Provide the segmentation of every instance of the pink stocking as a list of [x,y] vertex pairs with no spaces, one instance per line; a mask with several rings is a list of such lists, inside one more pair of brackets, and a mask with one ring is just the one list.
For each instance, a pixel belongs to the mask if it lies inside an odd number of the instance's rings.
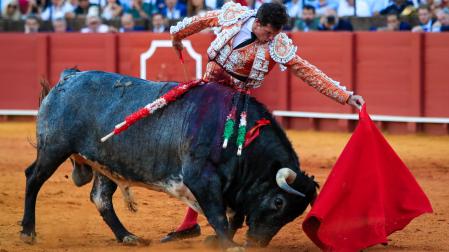
[[175,231],[178,232],[191,228],[197,224],[197,220],[198,214],[196,211],[189,207],[188,206],[187,212],[182,223]]

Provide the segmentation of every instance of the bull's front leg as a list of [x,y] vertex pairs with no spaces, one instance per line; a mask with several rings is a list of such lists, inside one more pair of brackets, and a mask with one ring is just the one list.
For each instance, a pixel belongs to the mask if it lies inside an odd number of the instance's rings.
[[[244,220],[244,215],[241,213],[236,213],[228,217],[229,225],[228,227],[229,237],[232,241],[238,229],[242,228]],[[216,247],[219,246],[218,241],[219,243],[218,236],[216,235],[211,235],[207,237],[206,236],[205,242],[208,246],[212,247]]]
[[211,164],[207,164],[207,166],[198,173],[192,172],[188,174],[184,174],[184,182],[194,195],[197,200],[209,223],[216,233],[219,244],[222,248],[231,248],[238,247],[238,245],[232,241],[232,238],[229,231],[229,226],[226,214],[226,208],[223,199],[221,183],[219,177],[215,172],[215,167]]

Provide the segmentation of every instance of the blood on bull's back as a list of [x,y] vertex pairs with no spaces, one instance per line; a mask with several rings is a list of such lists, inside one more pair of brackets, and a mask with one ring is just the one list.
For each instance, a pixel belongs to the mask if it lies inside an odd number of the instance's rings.
[[62,77],[60,82],[55,86],[44,100],[41,106],[38,117],[38,133],[40,141],[45,141],[47,145],[54,140],[68,142],[72,153],[78,153],[101,163],[131,180],[150,182],[159,180],[180,170],[182,164],[181,160],[188,149],[196,149],[195,154],[204,155],[210,154],[209,149],[220,144],[222,131],[226,116],[230,108],[230,100],[232,96],[232,90],[219,85],[204,85],[190,91],[184,96],[160,110],[139,121],[122,133],[103,143],[99,139],[112,129],[114,125],[122,121],[127,116],[166,93],[177,84],[165,82],[150,82],[139,79],[111,73],[90,71],[88,72],[74,72]]

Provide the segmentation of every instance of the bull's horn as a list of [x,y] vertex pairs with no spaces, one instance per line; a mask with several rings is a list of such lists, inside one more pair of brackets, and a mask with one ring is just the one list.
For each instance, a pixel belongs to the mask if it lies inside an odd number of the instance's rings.
[[284,190],[290,193],[304,197],[306,195],[292,188],[289,184],[293,182],[296,178],[297,174],[292,170],[289,168],[282,168],[277,172],[276,177],[276,181],[279,187]]

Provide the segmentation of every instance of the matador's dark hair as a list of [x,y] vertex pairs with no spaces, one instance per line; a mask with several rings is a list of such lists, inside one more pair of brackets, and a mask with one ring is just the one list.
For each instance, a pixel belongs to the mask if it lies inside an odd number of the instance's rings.
[[288,20],[288,16],[285,8],[284,5],[277,3],[265,3],[260,6],[260,7],[257,12],[256,17],[263,26],[270,24],[274,29],[278,30],[282,29],[283,25],[287,24]]

